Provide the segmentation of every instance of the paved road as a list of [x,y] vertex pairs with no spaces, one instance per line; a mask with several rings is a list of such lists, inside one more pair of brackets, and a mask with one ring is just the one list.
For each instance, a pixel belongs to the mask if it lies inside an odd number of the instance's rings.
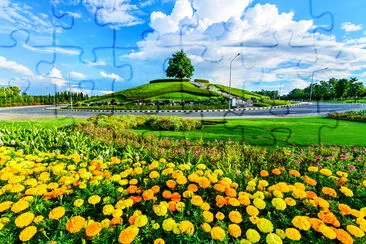
[[[304,105],[296,107],[271,109],[259,110],[228,111],[190,112],[159,112],[154,114],[164,115],[175,115],[184,117],[199,118],[233,118],[237,117],[244,118],[287,117],[295,117],[319,115],[325,115],[330,112],[366,109],[366,104],[350,104],[328,103],[315,103],[310,105]],[[47,106],[18,107],[8,108],[0,108],[0,119],[6,120],[13,119],[51,117],[73,117],[77,118],[84,117],[88,117],[99,114],[101,112],[79,111],[73,111],[55,110],[53,106]],[[125,112],[115,111],[114,114],[122,115],[123,114],[137,114],[135,115],[153,114],[153,112],[149,113],[137,112]],[[105,113],[103,114],[111,114],[111,112]]]

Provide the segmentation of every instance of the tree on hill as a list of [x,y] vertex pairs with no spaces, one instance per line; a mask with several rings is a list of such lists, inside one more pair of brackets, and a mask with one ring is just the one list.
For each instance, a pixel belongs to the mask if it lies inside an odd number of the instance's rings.
[[193,74],[194,70],[194,68],[192,64],[191,65],[191,60],[187,57],[186,52],[185,54],[183,50],[181,50],[172,55],[173,57],[169,59],[168,67],[166,71],[166,75],[169,77],[173,77],[182,79],[183,78],[188,77],[186,78],[191,78]]

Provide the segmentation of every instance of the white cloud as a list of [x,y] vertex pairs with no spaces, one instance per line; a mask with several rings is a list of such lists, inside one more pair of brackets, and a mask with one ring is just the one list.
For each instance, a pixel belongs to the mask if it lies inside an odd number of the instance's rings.
[[[360,47],[366,47],[366,41],[360,39],[350,40],[346,43],[337,42],[335,36],[317,33],[313,33],[314,25],[313,20],[305,20],[295,21],[293,12],[279,12],[277,6],[270,4],[258,4],[253,7],[248,7],[249,1],[227,0],[229,1],[212,0],[206,5],[207,0],[193,0],[191,6],[189,0],[177,0],[171,13],[153,12],[150,18],[150,26],[161,35],[149,34],[145,40],[138,43],[140,50],[127,56],[136,61],[152,60],[156,63],[163,63],[165,59],[182,47],[191,59],[195,67],[195,77],[203,77],[218,83],[227,84],[229,77],[229,67],[230,61],[238,51],[242,54],[233,65],[232,86],[241,87],[245,84],[269,85],[271,83],[279,81],[278,75],[282,74],[287,82],[283,82],[283,87],[289,88],[299,84],[303,86],[309,82],[314,71],[328,66],[329,70],[316,74],[317,79],[341,78],[348,77],[355,71],[366,68],[366,50]],[[185,27],[181,37],[180,29],[187,24],[191,25]],[[197,11],[192,13],[192,8]],[[161,70],[161,66],[156,68]]]
[[5,57],[0,56],[0,69],[4,69],[15,73],[27,76],[31,76],[33,75],[32,71],[23,65],[19,64],[15,63],[17,62],[7,60]]
[[117,81],[121,81],[124,79],[122,78],[117,74],[113,74],[115,73],[108,74],[102,71],[101,70],[100,75],[103,77],[113,79]]
[[357,25],[350,22],[344,22],[343,24],[342,22],[341,29],[342,29],[347,32],[351,32],[358,31],[362,30],[362,26],[361,24]]
[[59,87],[61,87],[65,85],[66,84],[66,80],[63,78],[62,73],[60,70],[54,67],[53,68],[48,76],[50,78],[50,82],[53,84],[54,84]]
[[76,72],[73,71],[69,73],[69,75],[70,79],[77,80],[81,80],[86,79],[86,76],[84,74],[77,72]]
[[54,53],[52,52],[58,53],[70,55],[79,55],[80,53],[80,51],[71,49],[67,49],[58,47],[51,48],[53,47],[44,47],[46,48],[38,47],[33,47],[26,44],[23,44],[23,47],[29,50],[42,53]]
[[143,23],[143,20],[136,16],[140,13],[139,9],[136,5],[128,3],[130,1],[122,0],[86,0],[82,3],[87,7],[88,11],[94,14],[97,9],[97,19],[100,23],[104,24],[111,23],[114,27],[131,26]]

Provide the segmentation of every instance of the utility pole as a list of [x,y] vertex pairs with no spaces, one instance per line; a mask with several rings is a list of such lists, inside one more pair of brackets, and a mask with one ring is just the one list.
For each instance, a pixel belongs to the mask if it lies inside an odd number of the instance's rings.
[[240,56],[240,53],[239,53],[231,60],[230,65],[230,70],[229,85],[229,99],[228,110],[232,109],[231,108],[231,96],[232,98],[231,91],[231,75],[232,71],[231,73],[232,68],[232,64],[235,59],[239,56]]

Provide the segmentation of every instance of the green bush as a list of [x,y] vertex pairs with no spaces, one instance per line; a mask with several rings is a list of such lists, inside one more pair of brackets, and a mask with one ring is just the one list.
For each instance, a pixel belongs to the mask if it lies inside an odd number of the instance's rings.
[[345,120],[362,122],[366,122],[366,110],[363,110],[359,111],[347,111],[343,113],[337,113],[339,112],[333,113],[329,113],[327,116],[328,118],[335,119]]
[[148,83],[152,84],[155,83],[170,82],[188,82],[191,80],[189,79],[178,79],[172,78],[169,78],[165,79],[160,79],[152,80]]
[[205,84],[209,84],[209,80],[201,79],[194,79],[195,82],[197,82]]

